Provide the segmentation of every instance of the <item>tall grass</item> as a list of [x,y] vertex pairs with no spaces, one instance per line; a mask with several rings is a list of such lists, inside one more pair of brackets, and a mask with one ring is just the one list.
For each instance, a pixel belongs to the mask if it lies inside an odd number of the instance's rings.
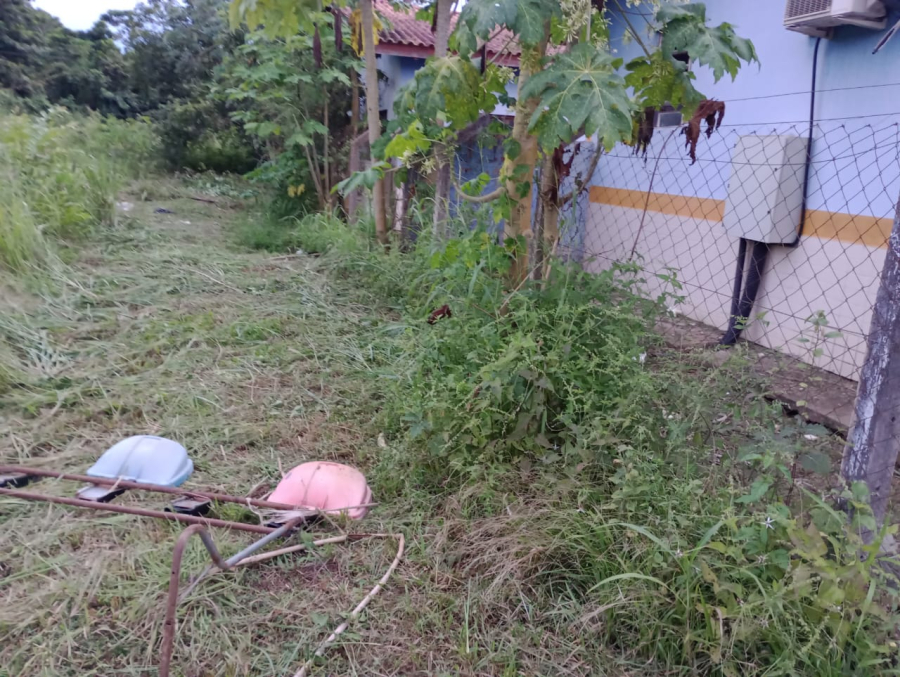
[[152,128],[143,120],[122,121],[97,117],[79,117],[61,109],[53,109],[39,116],[15,115],[0,116],[0,265],[16,272],[47,262],[53,255],[53,240],[58,239],[70,240],[82,237],[100,224],[111,221],[115,214],[115,196],[127,181],[144,175],[154,167],[157,144]]

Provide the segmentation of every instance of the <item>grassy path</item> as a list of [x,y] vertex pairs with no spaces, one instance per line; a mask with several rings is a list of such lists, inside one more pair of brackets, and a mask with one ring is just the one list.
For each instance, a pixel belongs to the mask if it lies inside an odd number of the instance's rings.
[[[82,473],[106,447],[131,434],[147,433],[173,437],[186,445],[197,466],[189,484],[242,495],[263,482],[273,487],[281,472],[309,459],[330,459],[370,467],[379,450],[373,419],[380,394],[373,347],[384,315],[361,290],[331,282],[321,262],[308,257],[282,258],[244,251],[231,243],[230,225],[249,216],[235,208],[192,201],[178,184],[160,184],[147,201],[134,194],[118,226],[79,249],[65,274],[60,295],[8,298],[2,310],[4,332],[15,335],[19,357],[28,372],[26,383],[0,396],[0,457],[3,461]],[[0,675],[154,675],[172,547],[180,529],[163,522],[1,499],[0,508]],[[361,531],[403,530],[408,538],[408,557],[395,578],[330,656],[320,675],[440,675],[589,674],[594,651],[582,640],[535,626],[533,602],[523,595],[517,608],[493,609],[458,562],[478,551],[483,532],[462,533],[454,517],[460,506],[443,506],[426,511],[412,502],[384,504],[359,527]],[[393,544],[372,542],[292,557],[207,581],[182,607],[172,672],[185,675],[289,675],[379,577],[393,557]],[[248,543],[250,536],[218,532],[214,538],[228,555]],[[184,571],[195,572],[205,565],[205,552],[194,542],[186,556]],[[72,493],[73,485],[42,482],[41,491]],[[119,503],[157,505],[156,499],[126,494]],[[222,511],[225,518],[253,517],[235,509]]]

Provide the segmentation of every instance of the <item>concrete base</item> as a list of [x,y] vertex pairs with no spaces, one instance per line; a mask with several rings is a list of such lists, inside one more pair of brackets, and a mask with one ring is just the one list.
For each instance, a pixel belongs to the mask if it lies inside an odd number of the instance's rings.
[[[809,421],[823,425],[845,437],[852,423],[857,389],[857,382],[809,365],[797,359],[747,341],[741,340],[740,345],[745,346],[754,370],[770,387],[768,397],[783,404],[788,410],[799,414]],[[658,322],[657,327],[668,345],[679,350],[702,350],[710,363],[719,366],[729,359],[730,349],[716,348],[722,333],[717,329],[682,317],[676,319],[666,318]]]

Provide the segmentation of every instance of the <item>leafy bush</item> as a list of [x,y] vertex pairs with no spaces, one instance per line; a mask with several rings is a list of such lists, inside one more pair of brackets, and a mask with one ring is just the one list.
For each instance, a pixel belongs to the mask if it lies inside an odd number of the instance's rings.
[[286,218],[315,212],[317,200],[309,163],[298,149],[287,149],[276,157],[266,161],[247,175],[248,180],[269,189],[271,193],[271,199],[267,209],[275,218]]
[[201,172],[207,171],[242,174],[250,171],[257,165],[257,158],[253,147],[239,129],[233,125],[215,102],[207,101],[178,101],[160,108],[153,116],[160,136],[163,159],[169,168],[175,170],[183,169]]
[[[388,387],[381,423],[393,442],[380,451],[375,477],[382,493],[475,496],[480,514],[493,515],[530,501],[553,506],[530,513],[508,533],[491,532],[489,544],[480,537],[446,556],[496,578],[487,589],[507,588],[510,605],[519,608],[524,590],[560,612],[572,604],[589,609],[601,645],[620,660],[623,671],[641,665],[647,674],[716,675],[882,675],[892,669],[897,622],[891,614],[898,601],[877,559],[878,544],[866,546],[858,533],[874,527],[862,488],[815,495],[795,475],[802,468],[828,473],[828,462],[814,440],[828,437],[827,431],[784,420],[781,409],[752,398],[753,388],[733,365],[703,379],[674,360],[667,362],[652,327],[659,313],[679,291],[678,280],[669,276],[670,292],[650,301],[636,295],[644,273],[637,267],[615,268],[596,276],[559,265],[547,281],[509,290],[504,283],[510,253],[486,232],[475,230],[434,253],[425,237],[409,256],[358,256],[344,263],[378,293],[394,298],[404,318],[385,327]],[[848,514],[834,507],[839,499],[851,508]]]
[[17,95],[13,90],[0,87],[0,115],[38,114],[44,111],[50,106],[45,96],[36,95],[25,98]]
[[[502,281],[510,260],[509,252],[485,232],[476,230],[429,257],[427,266],[407,287],[416,291],[408,307],[412,314],[401,343],[409,369],[398,380],[394,421],[403,420],[411,438],[423,442],[418,462],[425,474],[445,484],[449,474],[458,480],[498,478],[513,468],[538,462],[561,469],[591,462],[590,443],[600,434],[637,437],[652,447],[658,439],[659,415],[647,411],[646,402],[658,386],[644,369],[642,357],[652,339],[647,329],[666,297],[652,303],[621,291],[633,280],[635,270],[616,268],[596,276],[568,267],[555,268],[547,285],[535,284],[507,294]],[[427,325],[430,312],[447,305],[452,315]]]

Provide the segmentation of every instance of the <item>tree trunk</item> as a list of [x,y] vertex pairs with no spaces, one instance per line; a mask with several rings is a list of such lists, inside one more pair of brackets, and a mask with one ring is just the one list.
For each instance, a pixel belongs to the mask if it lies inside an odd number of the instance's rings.
[[[449,215],[449,201],[451,178],[451,165],[452,159],[448,148],[442,144],[436,144],[435,149],[435,155],[437,162],[433,227],[433,237],[436,244],[443,242],[447,235],[447,222]],[[452,0],[437,0],[435,11],[435,58],[443,58],[447,56],[450,30]]]
[[[532,204],[534,173],[538,155],[538,138],[527,130],[539,102],[538,98],[524,99],[520,97],[516,102],[515,117],[511,138],[518,147],[519,153],[515,158],[506,155],[501,175],[505,180],[507,193],[512,203],[511,214],[505,225],[505,237],[516,240],[523,236],[525,240],[525,246],[518,248],[510,273],[513,286],[517,286],[525,280],[529,272],[529,262],[528,251],[531,245],[532,231]],[[537,72],[533,63],[540,69],[540,63],[546,52],[547,37],[537,48],[523,51],[521,61],[522,65],[518,81],[518,91],[521,92],[530,77]],[[527,192],[520,188],[520,184],[527,184]],[[549,25],[544,34],[549,37]]]
[[[366,70],[366,95],[367,117],[370,148],[374,147],[381,134],[381,126],[379,112],[379,86],[375,47],[374,20],[373,0],[361,0],[362,28]],[[385,204],[385,179],[381,178],[375,185],[373,191],[373,207],[376,235],[379,243],[386,246],[389,242]]]
[[351,111],[350,134],[351,140],[355,140],[359,134],[360,103],[359,98],[359,76],[355,66],[350,68],[351,96]]
[[[351,94],[351,110],[349,154],[348,165],[348,175],[362,169],[359,159],[359,150],[357,140],[359,133],[359,115],[360,111],[359,90],[359,78],[355,65],[350,70]],[[359,198],[359,190],[344,195],[344,210],[352,222],[356,221]]]
[[[845,449],[842,465],[842,475],[848,483],[862,481],[868,486],[870,503],[877,525],[881,526],[884,520],[900,445],[900,205],[898,205],[875,305],[868,338],[868,353],[860,377],[855,413],[855,421]],[[866,541],[870,541],[875,534],[863,534]]]
[[436,245],[442,243],[448,235],[449,201],[451,182],[451,160],[448,156],[450,150],[441,143],[435,145],[435,157],[438,164],[435,177],[435,189],[433,223],[433,238]]
[[544,251],[543,244],[545,200],[543,198],[543,189],[545,170],[547,167],[546,157],[541,163],[541,167],[538,173],[538,180],[539,190],[535,213],[533,219],[533,236],[531,242],[531,247],[529,253],[529,258],[531,265],[530,277],[534,280],[540,280],[543,272]]
[[558,170],[554,157],[554,153],[547,153],[542,163],[540,189],[541,218],[540,229],[541,241],[535,243],[535,251],[537,255],[534,265],[536,279],[546,279],[549,274],[549,265],[555,253],[559,236],[559,181]]

